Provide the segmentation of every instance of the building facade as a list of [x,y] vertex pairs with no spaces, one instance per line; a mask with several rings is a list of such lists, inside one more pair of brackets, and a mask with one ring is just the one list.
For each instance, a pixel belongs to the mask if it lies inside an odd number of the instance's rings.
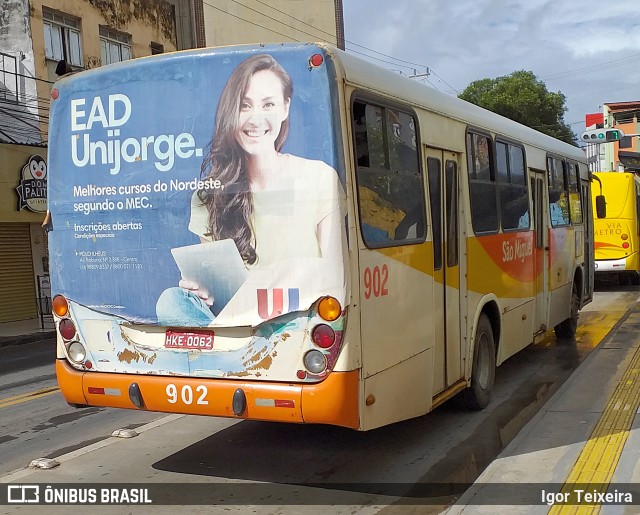
[[[590,172],[598,172],[603,171],[604,161],[604,145],[600,144],[593,144],[587,143],[584,148],[587,159],[588,166]],[[598,113],[594,113],[586,114],[585,119],[585,126],[586,130],[596,129],[600,129],[604,127],[604,116],[602,112]]]
[[202,4],[203,12],[204,46],[214,46],[252,43],[295,42],[327,42],[344,50],[344,27],[342,13],[342,0],[267,0],[263,1],[209,0]]
[[628,102],[604,103],[603,108],[604,126],[622,130],[625,135],[620,141],[604,145],[604,163],[608,170],[619,171],[631,171],[640,172],[640,149],[637,136],[640,132],[639,120],[640,116],[640,101],[630,101]]
[[586,129],[602,129],[613,128],[621,130],[625,136],[618,141],[596,144],[586,144],[585,149],[589,165],[589,170],[593,172],[608,171],[633,171],[640,174],[640,146],[638,138],[640,134],[640,101],[630,101],[626,102],[606,103],[602,105],[603,109],[601,113],[587,114],[585,118]]

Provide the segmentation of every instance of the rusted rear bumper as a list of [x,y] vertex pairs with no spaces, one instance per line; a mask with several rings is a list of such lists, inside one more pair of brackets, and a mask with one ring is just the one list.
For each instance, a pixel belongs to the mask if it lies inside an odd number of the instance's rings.
[[[71,367],[65,359],[56,359],[56,374],[64,398],[69,404],[113,407],[163,412],[202,415],[283,422],[327,424],[359,429],[359,371],[333,372],[321,382],[316,384],[298,384],[166,376],[92,372],[82,372]],[[246,407],[241,415],[235,415],[232,406],[233,396],[237,389],[241,389],[246,399]],[[130,398],[129,389],[134,382],[138,386],[143,402],[143,408],[138,408]]]

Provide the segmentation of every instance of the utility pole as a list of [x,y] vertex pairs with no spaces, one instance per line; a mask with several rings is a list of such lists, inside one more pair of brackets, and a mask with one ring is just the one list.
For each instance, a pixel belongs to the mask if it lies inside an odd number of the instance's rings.
[[417,70],[414,68],[413,70],[414,74],[409,76],[409,78],[420,78],[429,77],[431,73],[428,67],[426,67],[426,72],[421,74],[418,74]]

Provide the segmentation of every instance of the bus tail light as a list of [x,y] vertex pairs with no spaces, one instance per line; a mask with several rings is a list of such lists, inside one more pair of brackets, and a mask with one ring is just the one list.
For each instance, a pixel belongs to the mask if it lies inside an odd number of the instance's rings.
[[312,333],[312,338],[315,344],[320,347],[324,349],[331,347],[335,341],[335,333],[333,329],[329,326],[325,324],[320,324],[313,328]]
[[69,308],[68,302],[64,296],[60,295],[56,295],[52,301],[52,309],[53,313],[60,317],[64,317],[68,314]]
[[77,331],[74,323],[71,319],[65,318],[60,321],[58,327],[59,332],[62,337],[66,340],[72,340],[75,336]]
[[628,239],[628,235],[626,234],[622,234],[621,237],[622,240],[624,241]]
[[627,249],[629,248],[629,243],[625,241],[622,245],[622,248]]
[[324,60],[322,55],[320,54],[313,54],[309,59],[309,64],[312,68],[321,66]]
[[333,297],[328,296],[323,298],[319,301],[317,309],[318,313],[324,320],[329,321],[333,321],[337,319],[341,314],[342,309],[340,304],[338,300]]
[[327,365],[326,359],[323,353],[317,350],[311,350],[305,354],[303,361],[305,366],[311,373],[316,374],[320,374],[326,369]]
[[67,350],[70,359],[76,363],[80,363],[85,360],[86,356],[86,351],[84,345],[78,341],[73,341],[68,345]]

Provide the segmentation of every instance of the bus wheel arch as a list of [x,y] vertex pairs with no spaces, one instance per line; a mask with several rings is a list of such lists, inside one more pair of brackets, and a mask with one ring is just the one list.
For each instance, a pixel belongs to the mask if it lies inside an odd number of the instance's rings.
[[489,404],[494,385],[497,359],[497,352],[500,330],[498,320],[494,311],[498,309],[496,305],[491,303],[484,307],[478,319],[474,336],[473,354],[470,385],[460,394],[460,401],[467,409],[476,410],[483,409]]

